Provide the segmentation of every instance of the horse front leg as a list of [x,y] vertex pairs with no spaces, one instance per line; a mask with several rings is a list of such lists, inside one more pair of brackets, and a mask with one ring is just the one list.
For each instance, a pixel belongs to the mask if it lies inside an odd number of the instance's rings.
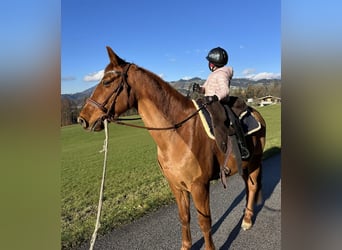
[[258,180],[260,172],[260,168],[256,168],[254,171],[244,177],[245,182],[246,186],[246,208],[244,214],[243,220],[241,226],[243,230],[247,230],[251,228],[252,226],[252,218],[254,214],[254,207],[256,195],[257,192],[259,187],[257,186],[259,185]]
[[172,185],[170,183],[171,190],[174,195],[178,207],[179,217],[181,223],[182,231],[182,245],[181,250],[190,250],[192,245],[191,233],[190,228],[190,205],[189,192],[187,191],[180,190],[176,188]]
[[197,210],[198,218],[198,222],[204,237],[205,245],[205,249],[208,250],[214,250],[215,248],[212,237],[211,230],[211,214],[210,210],[209,189],[209,183],[207,184],[198,183],[198,184],[194,183],[191,188],[191,192],[193,199],[194,204]]

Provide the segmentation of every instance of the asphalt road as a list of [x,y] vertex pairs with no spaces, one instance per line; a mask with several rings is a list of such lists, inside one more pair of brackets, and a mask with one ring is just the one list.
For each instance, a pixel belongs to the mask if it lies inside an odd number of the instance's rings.
[[[245,193],[243,180],[238,174],[229,178],[227,189],[224,189],[222,185],[219,181],[212,184],[210,191],[210,201],[213,226],[212,224],[213,239],[217,249],[237,249],[274,250],[281,249],[281,155],[279,154],[264,161],[263,166],[263,186],[262,190],[264,199],[264,203],[258,207],[255,212],[256,216],[253,227],[249,231],[244,231],[240,228],[243,212],[245,205]],[[104,236],[99,236],[96,241],[94,249],[99,250],[115,249],[117,250],[126,249],[155,250],[179,250],[181,245],[181,237],[180,224],[178,218],[177,206],[174,204],[161,208],[157,211],[147,215],[132,223],[116,229]],[[201,232],[197,223],[197,215],[192,203],[191,208],[191,229],[193,245],[192,250],[204,249],[204,243]],[[80,250],[89,249],[89,244],[81,246]]]

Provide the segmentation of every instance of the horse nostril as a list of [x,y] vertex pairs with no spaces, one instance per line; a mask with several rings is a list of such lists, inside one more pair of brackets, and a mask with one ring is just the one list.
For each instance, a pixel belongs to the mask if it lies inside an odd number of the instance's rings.
[[78,117],[77,121],[83,128],[87,128],[88,127],[88,123],[87,122],[84,118],[80,117]]

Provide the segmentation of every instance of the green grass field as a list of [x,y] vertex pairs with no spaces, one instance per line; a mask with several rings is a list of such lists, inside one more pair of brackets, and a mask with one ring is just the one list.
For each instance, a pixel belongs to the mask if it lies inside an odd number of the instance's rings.
[[[119,225],[127,223],[163,205],[173,202],[173,198],[166,181],[159,169],[156,159],[156,145],[146,130],[110,124],[109,131],[108,155],[104,199],[102,209],[100,234],[105,232]],[[62,207],[61,222],[62,226],[61,240],[63,249],[69,249],[77,246],[91,237],[95,225],[102,173],[104,154],[98,152],[102,149],[105,136],[104,132],[94,133],[87,132],[78,125],[61,127],[61,144],[62,148],[61,161],[61,189]],[[280,104],[258,108],[265,119],[267,124],[267,135],[266,150],[281,147]],[[135,122],[142,125],[141,120]]]

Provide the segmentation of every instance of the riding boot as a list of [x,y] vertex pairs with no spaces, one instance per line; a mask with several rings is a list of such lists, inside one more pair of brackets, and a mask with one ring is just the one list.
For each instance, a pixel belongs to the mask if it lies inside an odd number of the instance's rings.
[[237,139],[241,154],[241,158],[244,160],[248,159],[250,155],[249,151],[247,147],[246,138],[245,138],[241,124],[238,118],[235,116],[237,121],[233,122],[233,127],[235,131],[237,138]]
[[249,150],[248,150],[246,141],[242,127],[240,121],[237,116],[233,113],[229,106],[225,105],[224,106],[228,114],[229,120],[230,118],[230,123],[234,129],[241,155],[241,157],[243,160],[248,159],[250,155]]

